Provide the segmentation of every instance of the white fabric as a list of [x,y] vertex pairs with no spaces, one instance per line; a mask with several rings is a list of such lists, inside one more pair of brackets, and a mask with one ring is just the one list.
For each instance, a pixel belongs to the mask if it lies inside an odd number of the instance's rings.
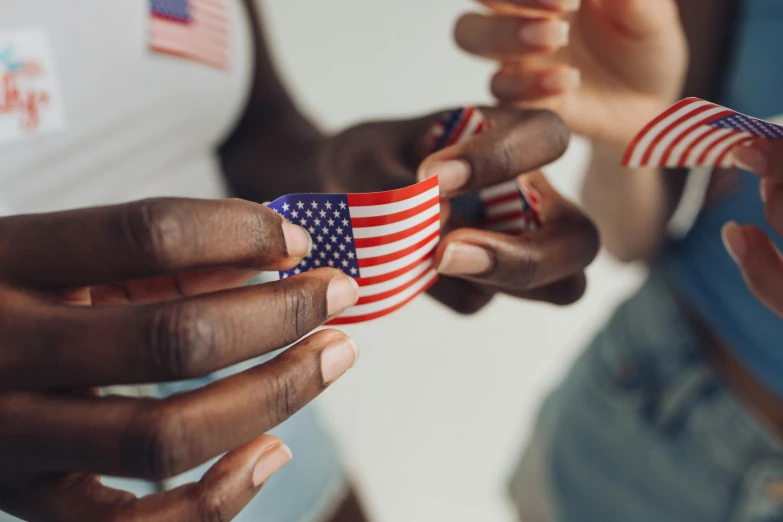
[[219,70],[194,61],[152,53],[147,44],[149,0],[3,0],[0,4],[0,32],[29,28],[45,28],[51,45],[64,101],[67,125],[64,131],[34,137],[23,142],[0,145],[0,198],[16,212],[43,211],[132,200],[149,196],[174,195],[193,197],[218,197],[225,194],[213,149],[234,126],[244,106],[250,88],[253,53],[249,22],[242,0],[227,0],[231,7],[232,52],[230,70]]

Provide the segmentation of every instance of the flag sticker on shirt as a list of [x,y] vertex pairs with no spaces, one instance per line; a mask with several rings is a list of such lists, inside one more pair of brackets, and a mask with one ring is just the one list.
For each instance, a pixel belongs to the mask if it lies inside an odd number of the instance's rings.
[[311,270],[324,267],[333,267],[356,279],[360,289],[358,303],[328,324],[353,324],[382,317],[399,309],[427,290],[437,280],[437,273],[433,264],[433,255],[440,236],[440,212],[438,180],[434,177],[414,185],[393,191],[361,194],[295,194],[282,197],[268,205],[288,220],[305,228],[310,232],[313,242],[311,254],[296,267],[279,274],[281,278],[286,278]]
[[150,0],[150,47],[155,52],[182,57],[222,69],[227,69],[229,65],[230,39],[230,11],[226,0]]
[[[541,227],[541,196],[528,182],[513,180],[473,193],[455,197],[450,200],[452,215],[466,225],[478,226],[490,230],[512,234],[519,234],[525,231],[535,230]],[[434,152],[455,144],[463,142],[493,127],[492,122],[487,120],[476,107],[464,107],[448,114],[433,125],[430,135],[430,151]]]
[[62,130],[65,126],[65,111],[54,62],[54,57],[46,31],[41,29],[0,32],[0,144],[14,142]]
[[735,147],[743,145],[754,138],[783,139],[783,127],[775,124],[738,113],[730,109],[696,98],[688,98],[677,103],[652,121],[636,136],[627,149],[622,164],[628,167],[663,167],[674,168],[715,167],[730,168],[735,166],[731,152]]

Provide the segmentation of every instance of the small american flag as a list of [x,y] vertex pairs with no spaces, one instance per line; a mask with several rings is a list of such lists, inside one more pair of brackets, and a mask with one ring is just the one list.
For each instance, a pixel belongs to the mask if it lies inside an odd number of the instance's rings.
[[440,228],[440,211],[438,181],[436,176],[413,186],[388,192],[357,194],[299,194],[284,196],[268,205],[291,222],[306,228],[314,241],[311,254],[292,270],[280,272],[280,277],[285,278],[322,267],[334,267],[355,278],[360,288],[358,304],[330,322],[335,325],[357,323],[382,317],[399,309],[430,287],[437,280],[437,273],[433,264],[433,254],[439,240]]
[[[528,182],[513,180],[475,192],[450,199],[452,213],[469,225],[478,225],[485,229],[514,234],[518,234],[528,230],[535,230],[541,226],[541,197]],[[492,128],[491,122],[487,121],[481,111],[474,107],[465,107],[452,112],[434,124],[430,134],[431,153],[461,142]]]
[[150,46],[154,51],[184,57],[226,70],[229,64],[230,34],[229,10],[226,0],[150,0]]
[[679,102],[652,121],[636,136],[627,149],[623,161],[623,166],[634,167],[666,167],[670,168],[711,167],[729,168],[735,166],[731,150],[755,137],[770,139],[783,139],[783,127],[738,113],[730,109],[696,98],[688,98]]

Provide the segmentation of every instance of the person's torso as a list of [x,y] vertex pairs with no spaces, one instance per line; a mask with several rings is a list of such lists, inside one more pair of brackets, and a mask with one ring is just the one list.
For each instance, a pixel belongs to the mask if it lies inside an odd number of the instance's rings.
[[[717,171],[713,176],[713,191],[699,217],[686,237],[675,244],[664,262],[680,294],[714,332],[732,351],[764,384],[783,396],[783,353],[779,349],[779,340],[783,335],[783,321],[755,298],[748,289],[737,267],[722,244],[721,229],[725,223],[732,220],[742,224],[753,224],[762,228],[783,248],[783,239],[766,223],[759,191],[759,180],[754,174],[738,171]],[[783,98],[780,87],[783,76],[783,3],[779,0],[745,0],[736,31],[736,44],[732,58],[724,76],[724,96],[718,102],[740,112],[767,119],[783,114]]]
[[[151,11],[152,0],[5,0],[0,7],[0,157],[0,201],[13,212],[35,212],[125,201],[154,196],[218,197],[225,194],[214,150],[239,119],[251,86],[253,51],[250,22],[243,0],[223,0],[229,12],[224,24],[228,31],[227,46],[228,67],[223,69],[174,55],[150,51]],[[193,39],[193,25],[181,24],[181,32],[163,33],[159,38]],[[41,42],[44,34],[53,59],[47,64]],[[40,86],[39,111],[23,102],[35,103],[35,90]],[[18,75],[30,74],[43,78],[38,84]],[[61,112],[65,124],[56,126],[57,110]]]

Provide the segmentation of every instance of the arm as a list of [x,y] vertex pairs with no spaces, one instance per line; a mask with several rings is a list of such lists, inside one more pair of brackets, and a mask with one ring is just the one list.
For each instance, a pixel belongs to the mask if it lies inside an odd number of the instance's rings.
[[263,32],[261,15],[257,6],[259,0],[244,0],[252,21],[252,35],[256,52],[256,57],[252,91],[243,116],[233,133],[221,146],[218,152],[225,176],[235,196],[254,201],[268,201],[284,193],[320,191],[322,183],[316,173],[315,164],[317,152],[325,136],[298,109],[276,72]]
[[[598,225],[605,246],[612,255],[623,261],[631,261],[650,257],[658,250],[665,239],[666,227],[674,212],[681,197],[687,175],[687,170],[636,169],[631,171],[621,166],[622,149],[594,142],[592,159],[582,189],[582,196],[585,208]],[[681,16],[690,51],[690,67],[683,95],[710,98],[718,94],[723,59],[731,49],[729,35],[734,2],[730,0],[680,0]]]

